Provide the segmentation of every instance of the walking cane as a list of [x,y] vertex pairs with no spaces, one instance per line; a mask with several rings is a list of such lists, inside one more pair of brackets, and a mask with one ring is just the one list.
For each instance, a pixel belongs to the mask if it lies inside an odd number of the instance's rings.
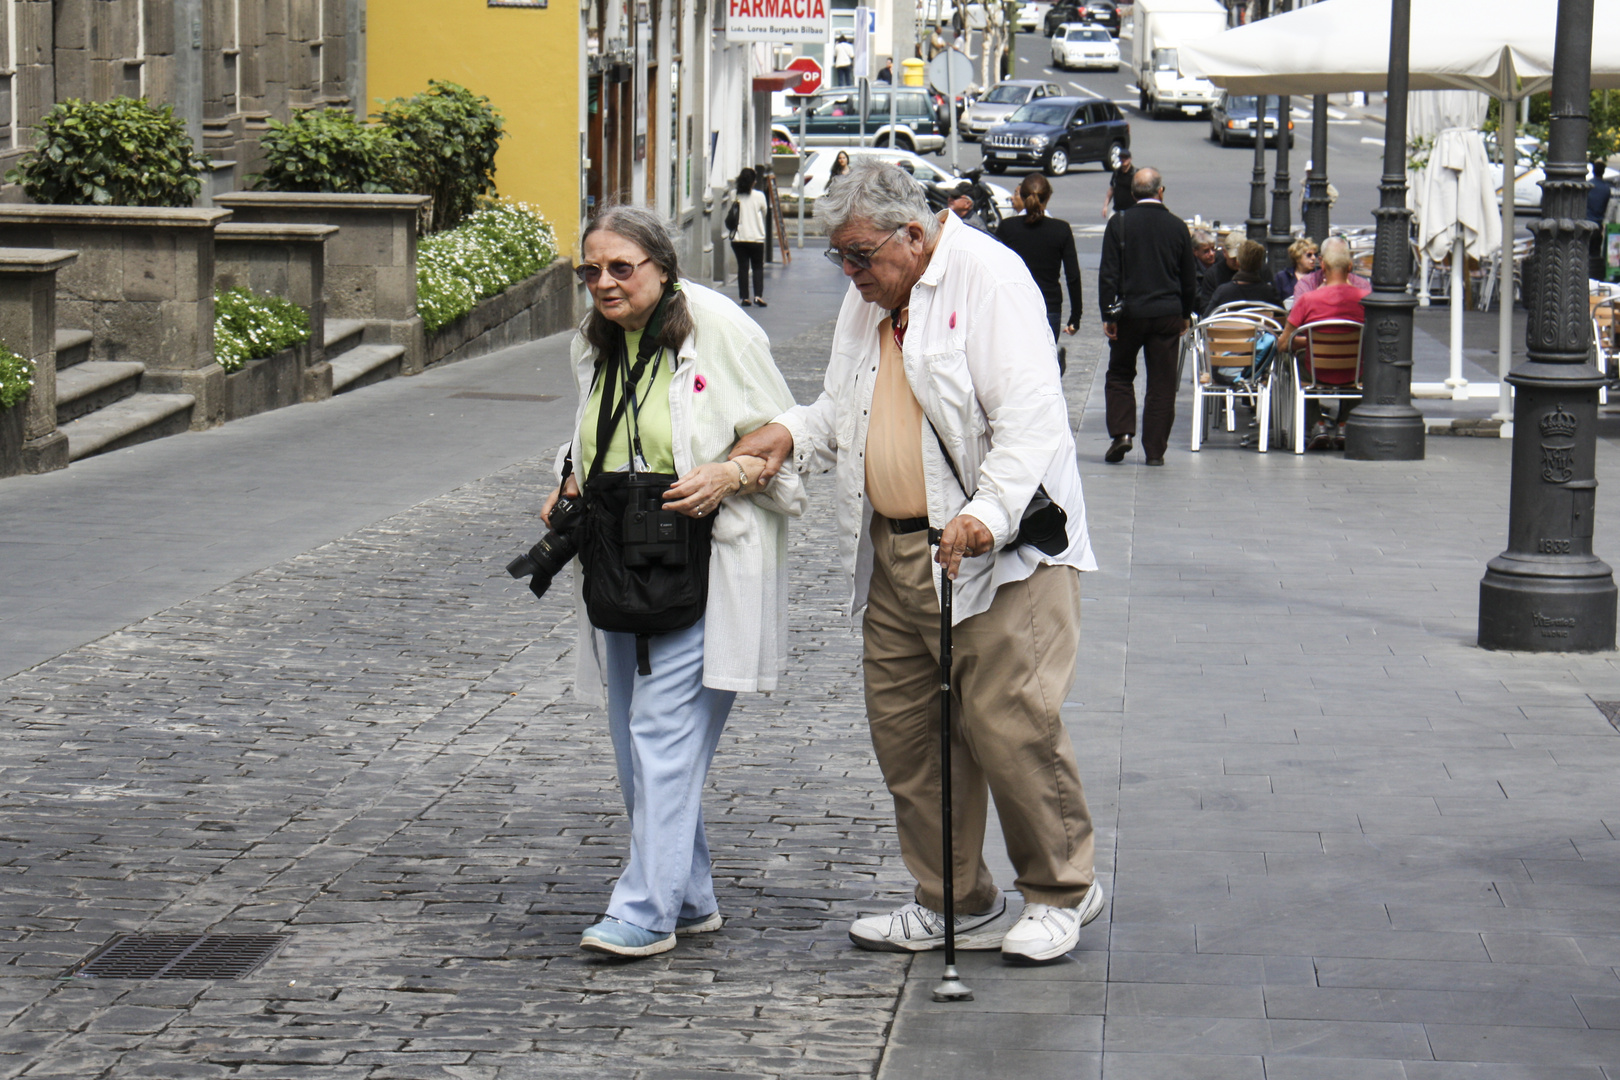
[[[940,659],[940,743],[942,820],[944,869],[945,968],[942,979],[932,992],[933,1001],[940,1002],[973,1000],[973,993],[961,980],[955,965],[955,913],[952,820],[951,741],[950,733],[952,634],[952,581],[948,574],[942,573]],[[930,529],[930,538],[937,546],[940,533]]]

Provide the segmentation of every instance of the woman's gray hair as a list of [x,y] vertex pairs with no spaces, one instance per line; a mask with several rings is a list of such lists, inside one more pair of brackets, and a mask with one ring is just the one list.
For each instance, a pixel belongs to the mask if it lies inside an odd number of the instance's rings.
[[894,231],[914,222],[922,228],[926,240],[932,242],[939,233],[941,223],[929,207],[919,182],[897,166],[885,162],[874,155],[852,155],[848,171],[835,187],[816,200],[814,215],[823,222],[824,231],[829,236],[856,220],[868,222],[879,230]]

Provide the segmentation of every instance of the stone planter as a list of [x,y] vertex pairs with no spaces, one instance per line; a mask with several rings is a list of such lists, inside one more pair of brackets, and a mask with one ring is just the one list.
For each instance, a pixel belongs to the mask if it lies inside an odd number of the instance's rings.
[[791,185],[800,168],[800,156],[796,155],[772,155],[771,166],[777,180],[779,188],[785,188]]
[[574,328],[577,323],[574,313],[575,280],[570,260],[558,259],[542,271],[513,285],[499,295],[483,300],[471,311],[427,336],[424,353],[428,365],[448,363],[483,355],[496,350]]
[[313,336],[268,358],[247,361],[242,369],[225,376],[226,421],[231,421],[296,404],[304,400],[304,387],[310,349],[314,340]]

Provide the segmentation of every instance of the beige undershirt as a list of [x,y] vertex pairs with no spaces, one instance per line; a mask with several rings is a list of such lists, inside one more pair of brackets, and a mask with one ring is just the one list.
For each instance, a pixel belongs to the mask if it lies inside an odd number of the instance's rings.
[[890,320],[885,318],[879,328],[881,351],[872,400],[865,450],[865,490],[875,512],[891,519],[925,518],[928,512],[922,453],[923,412],[907,381],[901,351],[894,339]]

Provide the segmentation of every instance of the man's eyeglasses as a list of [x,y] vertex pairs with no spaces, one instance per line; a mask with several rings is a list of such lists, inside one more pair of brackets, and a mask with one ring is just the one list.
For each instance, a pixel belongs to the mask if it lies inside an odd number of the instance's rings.
[[834,247],[827,248],[824,253],[827,259],[836,265],[842,270],[846,263],[854,266],[859,270],[869,270],[876,255],[901,229],[896,229],[891,235],[867,253],[848,248],[841,250]]
[[[650,257],[637,262],[618,260],[610,262],[604,268],[617,281],[627,281],[638,268],[648,262],[652,261]],[[574,271],[580,282],[588,286],[597,284],[604,269],[603,266],[588,263],[577,266]]]

